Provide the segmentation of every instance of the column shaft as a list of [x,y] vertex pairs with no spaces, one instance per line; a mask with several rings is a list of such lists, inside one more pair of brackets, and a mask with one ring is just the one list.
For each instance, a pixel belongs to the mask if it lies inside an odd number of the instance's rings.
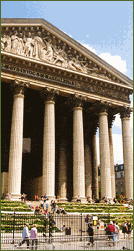
[[11,193],[12,199],[15,200],[20,199],[21,195],[21,178],[22,158],[22,153],[23,133],[23,120],[24,100],[24,95],[20,94],[15,94],[17,95],[14,95],[13,105],[12,118],[11,135],[10,142],[9,164],[9,177],[8,188],[8,192]]
[[106,197],[110,199],[111,199],[111,179],[110,162],[109,145],[108,127],[108,116],[106,112],[101,112],[99,116],[99,131],[100,149],[100,158],[101,176],[101,198]]
[[43,167],[42,188],[42,192],[43,196],[45,194],[49,197],[47,198],[54,199],[55,197],[55,102],[53,101],[47,101],[46,103],[45,101],[44,118],[44,133],[43,152]]
[[92,139],[93,155],[93,180],[92,184],[93,183],[92,187],[93,199],[99,198],[98,183],[98,171],[97,156],[97,147],[96,138],[96,134],[94,134]]
[[85,194],[86,198],[88,197],[92,198],[92,164],[91,149],[90,147],[87,143],[85,146]]
[[111,176],[111,192],[112,198],[116,197],[115,180],[115,176],[114,163],[114,158],[113,145],[112,130],[111,126],[110,128],[109,126],[109,143],[110,157],[110,162]]
[[122,118],[122,128],[123,146],[123,150],[124,164],[125,182],[125,191],[126,199],[128,200],[132,198],[133,198],[133,158],[132,149],[131,134],[130,123],[130,119],[129,117],[126,117]]
[[82,111],[84,110],[80,107],[75,107],[73,113],[73,200],[75,201],[79,195],[81,199],[81,201],[85,201],[85,178],[84,161],[84,146],[83,127],[83,116]]
[[60,151],[59,166],[59,175],[58,190],[58,194],[60,197],[60,201],[67,201],[67,166],[66,151],[66,146],[65,142],[61,143],[60,144]]

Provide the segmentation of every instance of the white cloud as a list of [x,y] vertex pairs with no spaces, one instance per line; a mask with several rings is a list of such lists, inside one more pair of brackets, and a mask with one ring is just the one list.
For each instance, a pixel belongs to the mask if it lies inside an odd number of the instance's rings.
[[121,121],[119,113],[118,115],[117,113],[114,121],[113,126],[117,127],[121,129]]
[[112,56],[110,53],[102,53],[98,56],[100,57],[108,63],[114,67],[121,72],[125,74],[127,72],[126,65],[126,61],[121,59],[121,57],[117,55]]
[[[98,54],[98,56],[111,65],[121,72],[125,74],[126,74],[127,70],[126,65],[126,61],[121,59],[121,57],[117,55],[112,56],[111,54],[106,52],[107,53],[104,53]],[[88,45],[90,44],[86,44],[82,42],[80,43],[89,50],[96,54],[97,54],[96,50],[94,49],[90,46]]]

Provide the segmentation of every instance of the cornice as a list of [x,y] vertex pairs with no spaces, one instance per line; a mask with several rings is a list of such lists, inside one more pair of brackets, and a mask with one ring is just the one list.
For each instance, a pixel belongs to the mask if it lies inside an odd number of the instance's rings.
[[95,63],[97,64],[110,74],[110,73],[116,78],[125,83],[126,85],[131,87],[132,88],[133,88],[133,84],[132,80],[117,70],[109,64],[107,63],[99,57],[80,44],[60,30],[45,20],[43,19],[14,19],[10,18],[12,19],[1,19],[1,25],[3,26],[7,26],[7,25],[12,27],[15,26],[34,26],[38,28],[40,25],[43,29],[43,27],[49,32],[56,36],[64,42],[66,43],[79,52],[79,53],[93,61],[94,65]]

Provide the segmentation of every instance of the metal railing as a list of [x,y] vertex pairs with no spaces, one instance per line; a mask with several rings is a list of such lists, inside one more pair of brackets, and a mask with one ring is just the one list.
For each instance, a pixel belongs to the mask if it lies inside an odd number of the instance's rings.
[[[63,214],[57,215],[56,213],[53,215],[46,216],[38,214],[30,214],[13,212],[11,213],[1,213],[1,244],[17,244],[21,238],[23,229],[26,223],[29,223],[29,232],[34,224],[37,224],[38,237],[38,241],[41,243],[49,243],[72,242],[83,241],[83,238],[86,238],[87,234],[87,223],[85,219],[87,215],[83,214],[76,214],[78,215]],[[103,239],[108,237],[105,234],[105,230],[98,225],[94,225],[96,226],[93,226],[94,232],[94,238],[98,238],[99,235],[99,239],[103,238]],[[108,223],[110,220],[110,214],[107,214],[103,220],[103,222]],[[65,226],[64,231],[62,231],[62,228],[64,224]]]
[[[92,244],[89,240],[90,240],[89,237],[85,236],[87,237],[83,237],[81,241],[80,241],[78,237],[74,237],[75,241],[61,242],[60,243],[58,242],[50,243],[42,242],[38,240],[38,244],[33,246],[31,241],[30,239],[29,246],[28,246],[30,250],[74,250],[133,250],[133,239],[122,239],[115,242],[111,239],[110,240],[104,237],[106,236],[101,236],[101,239],[98,239],[94,238],[93,245]],[[2,244],[1,246],[1,250],[25,250],[27,249],[27,245],[26,243],[19,247],[19,242],[22,241],[18,239],[18,244],[9,245],[7,244]]]

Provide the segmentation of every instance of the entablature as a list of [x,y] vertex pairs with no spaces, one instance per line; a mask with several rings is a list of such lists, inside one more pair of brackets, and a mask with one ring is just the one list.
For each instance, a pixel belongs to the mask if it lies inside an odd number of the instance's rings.
[[93,53],[68,36],[58,29],[46,21],[41,19],[2,19],[2,25],[1,36],[2,36],[1,43],[1,51],[8,52],[19,57],[29,58],[31,61],[35,59],[43,63],[51,65],[55,67],[58,66],[66,70],[76,73],[76,75],[80,75],[78,73],[94,77],[119,84],[128,86],[132,88],[132,81],[123,74],[110,65]]

